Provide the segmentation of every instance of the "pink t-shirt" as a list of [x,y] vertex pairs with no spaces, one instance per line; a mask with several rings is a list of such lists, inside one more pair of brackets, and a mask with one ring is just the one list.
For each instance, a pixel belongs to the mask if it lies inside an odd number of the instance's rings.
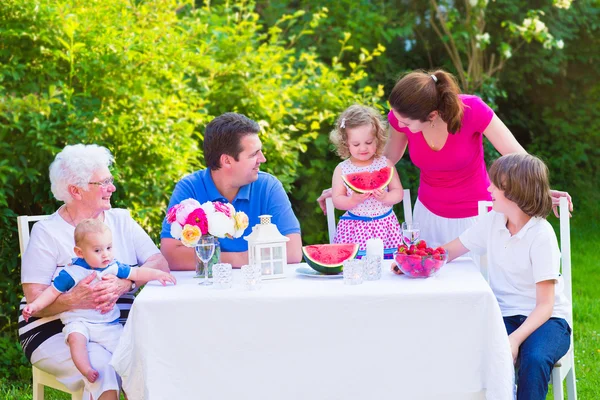
[[426,208],[436,215],[447,218],[463,218],[472,217],[478,215],[477,204],[478,200],[491,200],[491,195],[486,191],[490,183],[485,164],[482,132],[486,129],[493,117],[494,111],[477,96],[460,94],[459,97],[464,105],[464,113],[460,130],[454,134],[450,133],[444,146],[438,151],[432,150],[424,139],[422,132],[413,133],[407,127],[400,127],[398,121],[393,112],[389,112],[388,119],[391,126],[398,131],[407,134],[410,160],[420,169],[420,184],[418,192],[419,199]]

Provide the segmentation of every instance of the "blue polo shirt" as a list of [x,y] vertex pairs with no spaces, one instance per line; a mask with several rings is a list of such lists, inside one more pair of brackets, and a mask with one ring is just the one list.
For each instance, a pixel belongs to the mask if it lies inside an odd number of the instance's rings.
[[[259,216],[267,214],[272,216],[271,222],[275,224],[282,235],[300,233],[300,226],[298,220],[294,214],[288,197],[283,188],[282,184],[273,176],[267,173],[259,171],[257,180],[241,188],[232,203],[236,211],[244,211],[249,216],[249,225],[242,236],[236,239],[219,239],[222,252],[239,252],[248,250],[247,242],[243,237],[250,234],[253,226],[259,223]],[[169,202],[169,208],[188,198],[192,198],[202,203],[209,201],[217,201],[228,203],[227,199],[222,196],[215,186],[209,168],[197,171],[183,178],[176,186]],[[161,238],[172,238],[170,231],[170,225],[165,218],[162,225]]]

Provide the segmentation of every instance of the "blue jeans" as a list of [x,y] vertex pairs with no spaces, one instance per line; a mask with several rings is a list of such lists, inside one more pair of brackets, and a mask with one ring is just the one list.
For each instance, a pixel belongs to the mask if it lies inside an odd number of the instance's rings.
[[[518,368],[517,377],[517,400],[545,400],[553,366],[568,350],[570,346],[570,337],[571,329],[566,321],[561,318],[551,318],[532,333],[520,346],[517,361]],[[507,331],[509,335],[522,325],[526,318],[522,314],[503,318]]]

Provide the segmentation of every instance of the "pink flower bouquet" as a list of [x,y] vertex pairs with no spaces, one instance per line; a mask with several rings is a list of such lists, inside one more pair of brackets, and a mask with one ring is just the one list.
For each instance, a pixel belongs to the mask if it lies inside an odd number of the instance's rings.
[[173,238],[180,240],[186,247],[195,247],[200,237],[204,235],[210,235],[220,238],[240,238],[249,224],[248,216],[243,212],[236,212],[233,205],[224,203],[207,201],[201,205],[197,200],[189,198],[170,208],[167,213],[167,222],[171,224],[171,228],[170,232]]

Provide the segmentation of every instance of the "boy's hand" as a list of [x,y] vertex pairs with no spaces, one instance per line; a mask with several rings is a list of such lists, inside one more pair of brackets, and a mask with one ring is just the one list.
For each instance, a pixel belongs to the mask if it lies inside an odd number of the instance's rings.
[[399,268],[395,261],[393,261],[391,265],[391,270],[394,274],[398,275],[402,275],[404,274]]
[[513,359],[513,365],[517,364],[516,363],[519,351],[520,343],[517,342],[512,335],[509,335],[509,342],[511,347],[511,351]]
[[172,275],[169,273],[161,271],[161,273],[157,279],[163,286],[166,286],[167,282],[170,282],[174,284],[175,286],[176,282],[176,278]]
[[26,322],[28,322],[29,318],[38,311],[33,305],[26,305],[22,312],[22,314]]

